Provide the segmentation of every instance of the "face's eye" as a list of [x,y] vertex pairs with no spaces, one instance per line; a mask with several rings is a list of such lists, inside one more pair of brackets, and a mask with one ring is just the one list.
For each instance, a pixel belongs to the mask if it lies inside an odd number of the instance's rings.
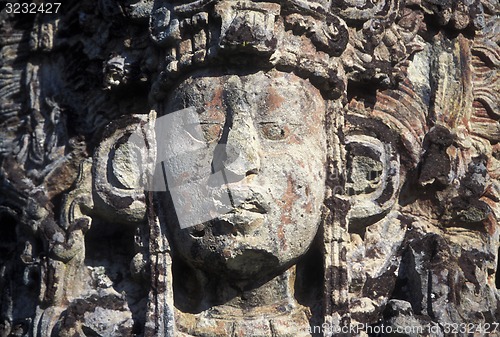
[[265,138],[272,140],[281,140],[285,139],[289,136],[290,132],[290,130],[288,126],[279,124],[274,122],[263,122],[265,123],[260,123],[260,127],[261,131]]
[[222,133],[222,125],[219,123],[202,122],[198,124],[190,124],[185,126],[185,130],[195,139],[200,142],[211,143],[215,141],[219,140]]

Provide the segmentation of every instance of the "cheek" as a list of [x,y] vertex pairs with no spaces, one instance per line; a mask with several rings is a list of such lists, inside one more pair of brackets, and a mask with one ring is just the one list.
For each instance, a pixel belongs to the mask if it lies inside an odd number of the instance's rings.
[[266,182],[270,189],[272,196],[276,205],[281,205],[279,207],[285,223],[290,222],[292,217],[302,218],[309,214],[314,214],[319,212],[324,197],[325,185],[325,162],[326,158],[325,151],[318,143],[314,148],[310,144],[299,147],[296,146],[285,154],[273,158],[272,163],[269,164],[262,173],[267,177]]

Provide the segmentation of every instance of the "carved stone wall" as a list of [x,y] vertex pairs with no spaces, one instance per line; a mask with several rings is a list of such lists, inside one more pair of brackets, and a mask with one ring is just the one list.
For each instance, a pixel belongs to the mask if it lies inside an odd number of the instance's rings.
[[[57,13],[12,13],[12,5],[2,2],[0,20],[0,336],[275,336],[375,336],[397,331],[406,336],[432,336],[467,335],[466,331],[493,332],[499,319],[500,120],[499,95],[500,40],[500,6],[496,0],[240,0],[171,1],[167,0],[73,0],[62,3]],[[185,120],[194,110],[195,128]],[[214,208],[205,209],[207,199]]]

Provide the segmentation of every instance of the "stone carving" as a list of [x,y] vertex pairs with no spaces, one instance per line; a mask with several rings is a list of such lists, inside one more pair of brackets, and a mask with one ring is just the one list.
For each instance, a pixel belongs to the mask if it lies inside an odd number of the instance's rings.
[[[1,10],[0,139],[0,334],[4,336],[366,336],[403,329],[402,335],[446,336],[450,323],[467,323],[491,333],[498,319],[500,277],[498,270],[500,199],[499,49],[498,6],[497,1],[301,0],[252,1],[202,0],[183,2],[160,0],[65,1],[58,14],[16,14]],[[229,190],[230,210],[213,215],[211,220],[183,229],[171,190],[194,179],[204,183],[216,205]],[[197,112],[201,134],[173,126],[165,133],[154,124],[186,107]],[[184,138],[202,145],[198,151],[185,154]],[[224,172],[223,186],[209,179],[211,173]],[[164,186],[144,183],[153,178]],[[164,174],[174,177],[165,186]]]

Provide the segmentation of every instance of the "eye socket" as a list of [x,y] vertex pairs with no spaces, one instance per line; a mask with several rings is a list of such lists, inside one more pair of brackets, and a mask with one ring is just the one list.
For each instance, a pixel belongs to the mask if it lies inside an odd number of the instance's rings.
[[274,122],[267,122],[263,123],[260,123],[260,127],[261,131],[265,138],[272,140],[281,140],[285,139],[289,136],[290,132],[290,130],[288,126],[279,124]]
[[218,123],[201,122],[200,124],[190,124],[185,126],[185,130],[196,140],[202,142],[211,143],[218,140],[222,133],[222,125]]
[[380,186],[382,178],[383,164],[378,160],[368,156],[348,154],[347,159],[347,164],[348,178],[346,184],[347,190],[349,195],[367,194],[375,191]]

